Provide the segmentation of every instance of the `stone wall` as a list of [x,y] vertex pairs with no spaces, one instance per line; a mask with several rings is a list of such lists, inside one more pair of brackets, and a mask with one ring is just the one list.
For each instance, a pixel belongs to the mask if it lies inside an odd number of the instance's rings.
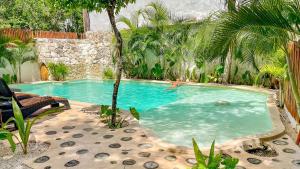
[[36,43],[37,51],[39,58],[39,63],[45,63],[46,65],[51,62],[54,63],[64,63],[70,67],[70,73],[66,79],[74,79],[97,78],[101,78],[103,70],[107,68],[113,68],[111,54],[111,40],[112,34],[105,32],[90,32],[86,34],[87,39],[36,39]]

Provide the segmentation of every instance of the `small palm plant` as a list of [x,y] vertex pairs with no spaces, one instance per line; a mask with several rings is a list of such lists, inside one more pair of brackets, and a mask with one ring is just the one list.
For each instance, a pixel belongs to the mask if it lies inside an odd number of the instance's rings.
[[[102,122],[107,123],[107,125],[111,128],[122,128],[125,121],[126,121],[127,117],[123,118],[120,115],[121,112],[119,108],[117,108],[117,117],[118,117],[116,121],[116,125],[112,125],[111,121],[112,113],[112,109],[107,105],[101,105],[101,109],[99,113],[100,113],[100,118],[102,118],[105,120]],[[138,120],[140,119],[140,115],[138,111],[133,107],[130,107],[130,113],[132,116],[133,117]]]
[[212,143],[210,151],[209,156],[204,155],[200,150],[196,141],[193,138],[193,144],[195,156],[197,162],[192,169],[221,169],[221,164],[223,165],[222,169],[235,169],[235,167],[237,164],[239,160],[238,159],[229,157],[223,158],[222,154],[216,154],[216,156],[214,152],[215,146],[215,141]]
[[[28,153],[28,145],[30,136],[30,132],[33,125],[39,119],[43,116],[47,115],[48,114],[60,111],[61,109],[58,108],[47,111],[44,113],[30,120],[25,121],[23,117],[22,113],[18,105],[14,99],[12,99],[12,102],[14,117],[12,117],[5,122],[0,129],[0,140],[7,140],[11,146],[11,150],[14,152],[16,148],[16,144],[13,138],[14,138],[20,143],[23,153],[26,154]],[[18,130],[19,137],[12,132],[10,132],[7,128],[7,124],[11,122],[15,123]]]

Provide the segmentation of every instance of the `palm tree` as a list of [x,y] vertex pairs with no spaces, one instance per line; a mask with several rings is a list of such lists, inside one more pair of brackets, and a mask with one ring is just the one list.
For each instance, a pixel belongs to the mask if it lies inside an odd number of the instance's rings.
[[21,83],[21,65],[27,62],[32,62],[37,61],[37,56],[35,53],[34,47],[34,43],[30,41],[28,42],[16,41],[11,49],[11,50],[13,54],[13,58],[11,62],[12,66],[14,71],[17,72],[17,78],[19,83]]
[[0,68],[5,68],[7,64],[7,62],[11,61],[12,57],[11,59],[12,54],[7,48],[7,47],[11,41],[11,39],[0,34]]
[[227,12],[218,25],[213,35],[210,47],[212,53],[210,55],[218,51],[225,53],[228,46],[238,38],[247,34],[256,35],[267,38],[271,36],[273,43],[280,47],[284,51],[285,51],[288,68],[288,73],[290,81],[292,88],[293,94],[297,104],[298,113],[300,113],[300,98],[297,84],[296,83],[294,75],[291,68],[291,64],[289,59],[289,55],[288,46],[290,42],[297,41],[300,35],[300,4],[299,0],[261,0],[255,3],[249,2],[240,7],[239,10]]

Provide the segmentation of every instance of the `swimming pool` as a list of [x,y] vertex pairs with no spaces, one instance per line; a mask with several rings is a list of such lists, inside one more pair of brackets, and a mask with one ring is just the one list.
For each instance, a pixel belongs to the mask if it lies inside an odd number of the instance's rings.
[[[175,89],[169,90],[170,84],[144,82],[136,81],[122,81],[120,88],[118,102],[118,107],[125,109],[131,107],[135,107],[141,112],[141,125],[151,129],[160,138],[165,141],[178,145],[191,146],[191,138],[196,138],[201,146],[209,146],[214,138],[218,144],[223,143],[234,138],[263,133],[270,131],[273,128],[266,103],[267,99],[267,94],[247,91],[229,88],[194,86],[187,85],[181,86]],[[79,81],[72,81],[60,83],[23,84],[15,86],[25,92],[33,93],[41,95],[48,95],[59,96],[78,101],[99,104],[111,104],[111,100],[113,87],[113,81],[107,80],[100,81],[92,80],[83,80]]]

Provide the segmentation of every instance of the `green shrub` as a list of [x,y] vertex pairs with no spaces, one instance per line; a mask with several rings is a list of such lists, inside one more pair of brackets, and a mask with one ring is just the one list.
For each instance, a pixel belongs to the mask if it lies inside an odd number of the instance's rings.
[[[197,162],[193,167],[192,169],[234,169],[239,161],[238,159],[229,157],[223,157],[223,155],[221,154],[216,154],[215,156],[215,141],[212,143],[210,151],[209,156],[204,155],[200,150],[194,138],[193,141],[192,139],[194,149],[195,157]],[[223,166],[225,167],[221,167],[221,163]]]
[[65,80],[65,79],[69,72],[69,70],[68,66],[62,63],[49,63],[48,66],[49,69],[51,74],[54,79],[54,80],[58,81]]
[[16,75],[4,74],[3,73],[2,77],[4,81],[8,84],[12,84],[17,82],[17,76]]
[[112,69],[110,68],[106,68],[103,73],[103,78],[106,79],[114,79],[114,74]]
[[[104,119],[104,121],[103,122],[107,124],[110,128],[122,128],[125,121],[126,121],[127,117],[123,118],[120,116],[121,112],[119,108],[118,107],[116,112],[117,114],[117,120],[115,125],[112,125],[111,120],[111,119],[113,112],[109,105],[101,105],[100,108],[100,118]],[[130,107],[130,114],[137,120],[141,119],[140,118],[140,114],[134,107]]]

